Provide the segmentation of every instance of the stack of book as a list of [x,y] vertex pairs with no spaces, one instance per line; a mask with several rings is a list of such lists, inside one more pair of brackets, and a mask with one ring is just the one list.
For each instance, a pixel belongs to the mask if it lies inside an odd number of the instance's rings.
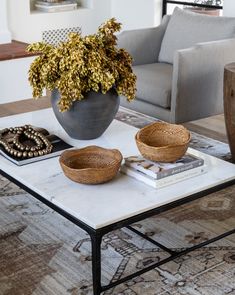
[[200,175],[207,172],[207,167],[204,163],[204,160],[195,156],[191,154],[187,153],[186,155],[174,163],[166,163],[154,162],[147,160],[141,156],[132,156],[125,158],[125,162],[121,168],[121,172],[130,176],[151,186],[155,188],[160,188],[165,187],[172,184]]
[[75,0],[64,0],[56,2],[50,2],[41,0],[37,0],[36,2],[35,0],[35,6],[38,10],[46,12],[56,12],[72,10],[77,9],[77,1]]

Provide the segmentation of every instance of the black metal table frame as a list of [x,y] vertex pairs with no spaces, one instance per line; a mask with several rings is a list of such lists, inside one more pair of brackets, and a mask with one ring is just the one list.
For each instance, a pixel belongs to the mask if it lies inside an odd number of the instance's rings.
[[[88,233],[91,239],[92,253],[92,266],[93,288],[93,295],[99,295],[103,292],[127,281],[145,273],[155,268],[173,260],[192,251],[217,241],[230,235],[235,234],[235,228],[208,240],[180,251],[173,251],[130,226],[132,224],[182,205],[223,189],[234,184],[235,184],[235,179],[191,195],[187,197],[178,200],[134,216],[110,225],[97,229],[92,228],[80,220],[74,217],[70,214],[49,201],[14,178],[0,169],[0,174],[15,184],[58,213]],[[170,256],[162,260],[152,264],[132,274],[104,286],[101,285],[101,244],[103,236],[111,231],[119,229],[125,227],[127,228],[170,254]]]

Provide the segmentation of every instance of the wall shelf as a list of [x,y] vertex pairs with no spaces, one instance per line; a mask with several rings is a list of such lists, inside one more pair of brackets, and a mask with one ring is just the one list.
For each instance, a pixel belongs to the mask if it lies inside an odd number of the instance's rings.
[[[93,26],[97,24],[91,22],[94,18],[94,11],[93,7],[96,0],[80,0],[78,8],[73,10],[53,12],[46,12],[34,9],[35,0],[24,0],[18,1],[12,0],[8,0],[7,4],[8,6],[8,18],[9,28],[12,33],[13,39],[24,42],[29,43],[43,40],[42,39],[43,32],[50,30],[58,30],[81,27],[84,34],[90,34],[93,30]],[[86,25],[84,28],[84,23]]]

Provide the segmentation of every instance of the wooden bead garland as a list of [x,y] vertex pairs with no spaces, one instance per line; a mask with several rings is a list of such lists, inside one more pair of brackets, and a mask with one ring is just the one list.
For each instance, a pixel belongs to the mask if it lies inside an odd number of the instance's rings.
[[[8,154],[18,158],[29,158],[41,156],[48,154],[52,152],[53,147],[49,140],[41,133],[33,129],[33,127],[29,125],[24,126],[11,128],[6,128],[0,131],[0,146],[2,146]],[[25,144],[21,142],[23,136],[24,137],[30,140],[34,141],[35,145],[31,146]],[[10,134],[13,136],[11,140],[6,140],[6,136]]]

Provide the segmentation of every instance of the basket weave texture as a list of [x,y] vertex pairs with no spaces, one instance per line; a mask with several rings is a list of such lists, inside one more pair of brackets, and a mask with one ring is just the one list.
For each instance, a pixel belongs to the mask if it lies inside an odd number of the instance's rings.
[[191,137],[190,133],[184,126],[175,124],[171,124],[163,122],[157,122],[146,126],[137,133],[135,138],[137,146],[140,152],[143,157],[152,161],[163,162],[174,162],[182,157],[186,153]]
[[68,150],[62,153],[59,160],[61,166],[65,175],[70,179],[76,182],[86,184],[98,184],[107,182],[114,178],[118,171],[120,167],[123,158],[121,153],[115,149],[107,149],[96,146],[90,146],[85,148],[72,150]]

